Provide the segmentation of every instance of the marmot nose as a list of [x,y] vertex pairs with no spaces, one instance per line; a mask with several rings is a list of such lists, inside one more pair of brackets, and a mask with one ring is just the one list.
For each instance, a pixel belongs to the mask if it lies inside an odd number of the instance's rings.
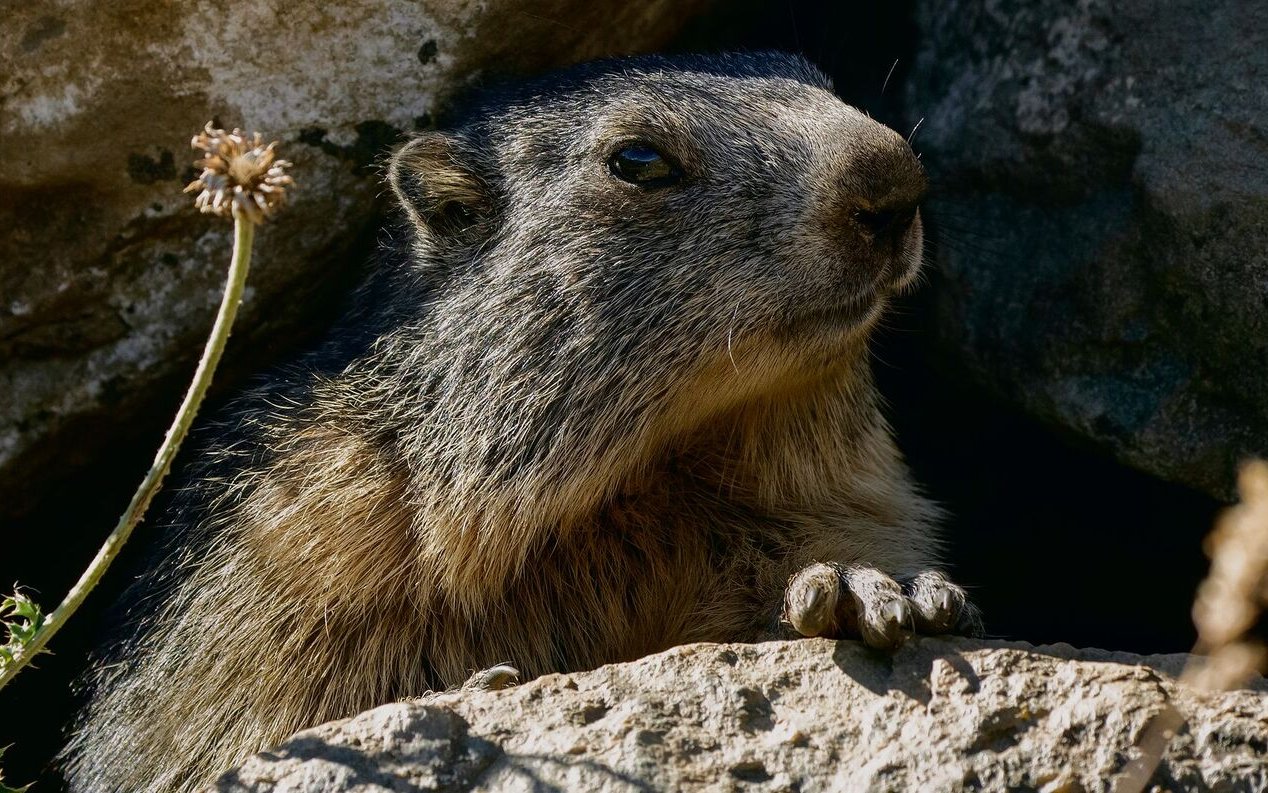
[[880,245],[897,240],[911,227],[927,188],[927,181],[920,163],[905,142],[890,130],[884,129],[885,134],[866,151],[853,158],[843,179],[844,204],[851,224],[866,237]]

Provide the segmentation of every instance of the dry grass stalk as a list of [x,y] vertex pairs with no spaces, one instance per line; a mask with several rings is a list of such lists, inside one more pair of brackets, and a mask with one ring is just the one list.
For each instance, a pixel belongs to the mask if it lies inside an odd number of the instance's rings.
[[[1228,691],[1242,686],[1263,668],[1268,656],[1262,643],[1247,634],[1268,605],[1268,462],[1257,460],[1244,464],[1237,481],[1242,502],[1223,513],[1203,546],[1211,562],[1210,572],[1199,587],[1192,613],[1198,636],[1191,659],[1179,679],[1182,683],[1210,691]],[[1138,741],[1139,756],[1125,767],[1113,786],[1114,793],[1138,793],[1144,789],[1170,741],[1186,720],[1174,706],[1169,706],[1154,717]]]

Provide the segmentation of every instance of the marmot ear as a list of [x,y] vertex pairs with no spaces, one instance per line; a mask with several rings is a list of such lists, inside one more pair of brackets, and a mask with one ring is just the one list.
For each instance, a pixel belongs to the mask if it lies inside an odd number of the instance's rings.
[[482,240],[487,235],[494,208],[492,190],[476,171],[476,153],[463,141],[455,136],[439,132],[428,132],[411,140],[393,154],[389,167],[389,181],[398,200],[416,226],[425,227],[441,238],[458,238],[465,241]]

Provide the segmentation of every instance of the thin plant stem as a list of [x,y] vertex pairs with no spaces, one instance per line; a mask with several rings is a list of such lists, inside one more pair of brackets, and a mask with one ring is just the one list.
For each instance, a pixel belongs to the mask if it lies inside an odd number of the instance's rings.
[[14,661],[0,675],[1,689],[41,651],[85,600],[124,545],[160,487],[182,442],[186,436],[209,386],[224,349],[241,300],[250,264],[255,224],[234,210],[235,231],[233,253],[222,301],[192,382],[151,466],[124,513],[88,567],[61,603],[47,618],[32,640],[15,655]]

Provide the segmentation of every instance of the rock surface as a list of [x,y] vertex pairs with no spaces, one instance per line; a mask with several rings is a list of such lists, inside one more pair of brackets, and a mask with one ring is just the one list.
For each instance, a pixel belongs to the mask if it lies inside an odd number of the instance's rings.
[[1094,442],[1135,467],[1227,497],[1238,460],[1268,452],[1268,125],[1268,5],[1227,0],[1171,2],[1088,0],[917,2],[918,51],[906,102],[911,120],[923,119],[914,139],[939,193],[928,213],[941,224],[936,329],[955,370],[967,368],[982,382],[1044,420]]
[[181,189],[193,177],[189,139],[211,118],[280,139],[298,185],[288,210],[258,236],[256,261],[237,335],[246,354],[294,329],[315,294],[348,268],[349,246],[365,231],[380,187],[372,160],[401,135],[424,126],[446,94],[489,71],[517,72],[660,46],[704,4],[704,0],[645,2],[410,0],[263,0],[215,5],[136,0],[8,4],[0,37],[0,312],[0,511],[16,509],[48,472],[117,441],[158,384],[187,377],[218,300],[230,248],[231,224],[197,215]]
[[955,639],[924,639],[910,643],[892,657],[869,651],[858,643],[809,640],[748,645],[688,645],[640,660],[576,674],[548,676],[502,692],[454,692],[386,706],[306,731],[223,776],[215,789],[224,792],[442,791],[863,790],[885,791],[1040,790],[1051,793],[1102,790],[1134,755],[1133,746],[1146,723],[1170,700],[1190,719],[1172,743],[1153,781],[1172,790],[1261,790],[1268,785],[1268,688],[1207,695],[1173,682],[1186,656],[1138,656],[1094,650]]

